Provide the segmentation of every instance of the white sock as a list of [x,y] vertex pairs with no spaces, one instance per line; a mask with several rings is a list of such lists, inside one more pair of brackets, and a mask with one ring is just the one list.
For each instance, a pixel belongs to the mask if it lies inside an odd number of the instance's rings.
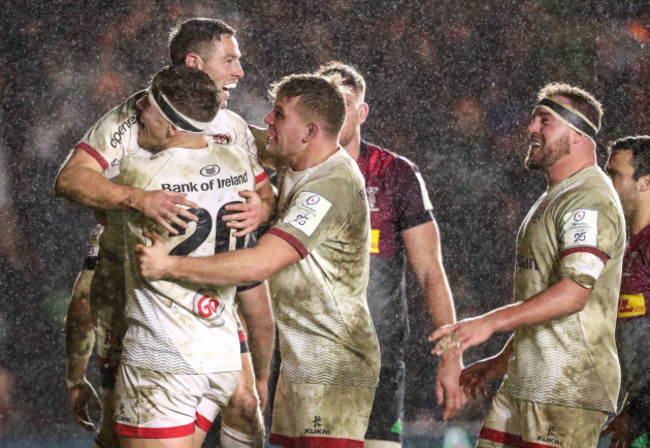
[[247,448],[252,446],[253,438],[246,434],[240,432],[226,425],[222,422],[220,439],[222,448]]

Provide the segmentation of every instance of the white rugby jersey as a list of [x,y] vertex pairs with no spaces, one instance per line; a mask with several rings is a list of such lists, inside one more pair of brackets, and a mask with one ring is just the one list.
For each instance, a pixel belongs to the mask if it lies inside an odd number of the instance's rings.
[[[112,109],[92,126],[75,148],[83,150],[96,159],[103,169],[103,175],[121,184],[119,179],[125,159],[133,157],[150,157],[152,153],[139,147],[137,143],[139,125],[136,118],[136,103],[146,92],[139,92],[130,97],[120,105]],[[221,109],[208,128],[207,135],[220,145],[234,145],[242,148],[249,157],[254,170],[256,184],[264,181],[267,177],[263,168],[258,162],[254,138],[243,119],[233,112]],[[123,251],[121,211],[108,211],[108,224],[101,239],[102,256],[118,261],[123,260]]]
[[236,288],[230,286],[216,287],[173,280],[148,281],[139,274],[134,262],[133,249],[137,243],[146,244],[142,231],[149,228],[155,228],[162,236],[168,253],[183,256],[207,256],[244,247],[246,238],[233,239],[232,232],[221,219],[225,212],[224,206],[229,203],[242,201],[238,191],[252,190],[255,184],[254,171],[249,159],[241,148],[230,145],[218,145],[211,141],[205,149],[170,148],[147,158],[132,158],[122,165],[121,183],[146,190],[166,190],[187,193],[187,198],[201,207],[192,211],[199,219],[177,235],[172,235],[138,212],[128,211],[124,213],[126,253],[125,265],[128,329],[124,341],[123,362],[129,365],[156,371],[179,374],[198,374],[237,370],[241,368],[240,349],[233,303]]

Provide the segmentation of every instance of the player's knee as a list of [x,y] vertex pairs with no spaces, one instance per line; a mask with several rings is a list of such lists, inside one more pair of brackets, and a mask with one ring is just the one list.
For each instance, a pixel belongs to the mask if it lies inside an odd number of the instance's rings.
[[238,389],[236,393],[232,396],[224,413],[231,412],[245,419],[253,419],[257,418],[259,407],[259,400],[256,394],[246,389]]

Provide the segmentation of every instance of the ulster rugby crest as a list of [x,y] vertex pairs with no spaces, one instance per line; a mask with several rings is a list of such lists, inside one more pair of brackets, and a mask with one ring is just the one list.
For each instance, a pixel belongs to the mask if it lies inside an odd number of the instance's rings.
[[226,145],[230,144],[232,142],[232,138],[230,134],[226,133],[224,134],[217,134],[213,136],[213,140],[217,143],[219,144]]

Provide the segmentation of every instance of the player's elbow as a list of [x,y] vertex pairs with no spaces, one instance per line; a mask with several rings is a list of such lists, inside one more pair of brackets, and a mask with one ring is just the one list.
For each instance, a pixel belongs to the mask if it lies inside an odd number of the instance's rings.
[[62,197],[67,198],[70,194],[71,184],[70,179],[73,177],[65,165],[59,172],[55,180],[54,189],[56,197]]

